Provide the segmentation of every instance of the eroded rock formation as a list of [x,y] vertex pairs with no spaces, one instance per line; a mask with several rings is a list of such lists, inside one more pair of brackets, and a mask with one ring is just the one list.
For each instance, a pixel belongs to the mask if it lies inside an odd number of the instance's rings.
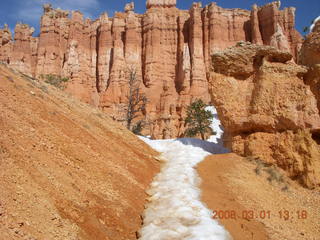
[[5,63],[10,64],[10,60],[12,51],[12,44],[13,46],[12,38],[12,34],[9,28],[8,29],[8,25],[5,24],[4,28],[2,29],[0,29],[0,61]]
[[[306,38],[302,46],[299,57],[299,63],[305,65],[308,69],[308,71],[304,78],[305,83],[310,86],[310,88],[317,100],[317,106],[320,113],[320,20],[319,16],[313,26],[312,31]],[[320,131],[315,131],[312,136],[315,141],[320,145]]]
[[301,51],[299,57],[299,63],[304,65],[311,66],[316,64],[320,64],[320,21],[317,21],[314,26],[312,31],[306,38],[302,46]]
[[38,38],[32,37],[34,29],[25,24],[18,23],[15,28],[14,43],[12,40],[12,34],[7,25],[5,25],[4,29],[0,29],[0,61],[4,62],[10,65],[16,69],[30,76],[34,75],[36,67],[37,57]]
[[272,164],[276,164],[287,171],[289,176],[300,181],[304,185],[310,188],[320,187],[320,149],[318,135],[320,128],[320,118],[316,98],[310,88],[304,81],[308,71],[307,67],[299,66],[291,61],[292,57],[290,53],[267,46],[262,46],[241,42],[236,46],[219,53],[213,54],[212,59],[213,70],[209,82],[210,93],[213,102],[217,109],[222,123],[225,129],[225,144],[235,152],[243,156],[254,156]]
[[252,11],[237,9],[224,9],[213,3],[203,7],[198,3],[194,3],[188,11],[176,9],[176,0],[148,0],[146,14],[134,14],[134,3],[126,4],[124,13],[116,13],[113,19],[104,14],[94,21],[84,18],[79,11],[70,12],[54,8],[49,4],[44,5],[44,13],[41,20],[40,38],[32,37],[33,29],[25,25],[16,25],[15,41],[11,41],[11,34],[8,28],[0,30],[0,60],[8,63],[26,74],[38,77],[50,74],[70,78],[66,90],[81,100],[99,107],[113,116],[117,120],[123,121],[125,108],[127,104],[128,77],[130,69],[135,69],[138,82],[142,91],[148,99],[146,110],[141,116],[149,123],[145,133],[157,138],[169,138],[183,135],[186,106],[192,99],[199,98],[209,102],[207,82],[211,66],[211,55],[242,40],[259,44],[272,45],[283,50],[289,50],[295,57],[302,41],[301,37],[294,28],[294,8],[279,10],[280,2],[274,2],[262,7],[253,6]]

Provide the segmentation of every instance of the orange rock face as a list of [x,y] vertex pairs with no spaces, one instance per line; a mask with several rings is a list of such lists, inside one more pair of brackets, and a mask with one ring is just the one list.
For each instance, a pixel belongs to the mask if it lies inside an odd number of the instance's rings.
[[320,110],[320,90],[319,92],[320,84],[320,21],[316,21],[314,28],[313,26],[313,31],[307,36],[302,46],[299,57],[299,63],[309,67],[309,69],[308,73],[305,77],[305,79],[306,83],[310,86],[312,91],[315,95],[317,98],[319,112]]
[[12,44],[13,46],[12,39],[12,34],[10,30],[6,24],[4,27],[4,29],[0,29],[0,44],[1,48],[0,55],[0,61],[10,64],[10,59],[12,52]]
[[11,66],[25,74],[32,76],[35,72],[37,59],[37,54],[38,38],[31,37],[34,31],[34,28],[30,28],[28,25],[24,24],[18,23],[15,28],[14,42],[12,42],[12,36],[10,31],[6,25],[4,29],[0,30],[0,40],[1,44],[0,57],[0,61],[4,62],[11,65]]
[[308,72],[305,76],[304,78],[306,83],[307,84],[309,85],[311,90],[316,97],[319,111],[320,111],[320,90],[319,92],[320,86],[320,64],[317,64],[310,67]]
[[303,43],[299,57],[299,64],[310,66],[317,64],[320,64],[320,21],[317,21],[311,33],[307,35],[306,39]]
[[302,128],[309,128],[315,130],[320,128],[320,119],[315,98],[308,86],[304,84],[302,77],[307,71],[307,69],[294,63],[289,63],[292,57],[289,53],[276,50],[275,48],[264,46],[259,46],[246,43],[239,43],[236,47],[228,48],[223,52],[215,54],[212,57],[214,72],[211,76],[210,82],[211,92],[216,107],[223,106],[224,118],[224,125],[229,133],[252,132],[263,130],[269,132],[282,131],[287,129],[296,130]]
[[[320,46],[320,21],[317,21],[311,32],[307,37],[302,46],[299,57],[299,63],[308,66],[308,73],[304,76],[304,80],[307,85],[309,85],[312,92],[315,96],[317,100],[317,106],[320,113],[320,90],[319,92],[320,86]],[[320,145],[320,131],[315,131],[312,136],[315,141]]]
[[10,65],[16,69],[28,75],[34,75],[36,67],[37,55],[37,51],[38,39],[31,36],[33,35],[34,29],[25,24],[17,24],[15,28],[15,35],[14,39],[15,41],[13,45],[12,52],[10,58]]
[[[274,133],[258,132],[249,135],[241,139],[241,143],[244,146],[243,151],[243,156],[253,156],[258,157],[268,163],[277,165],[286,171],[289,177],[298,181],[302,185],[313,190],[315,188],[319,189],[320,185],[320,147],[313,138],[316,134],[312,134],[307,130],[292,131],[288,130],[287,131]],[[236,139],[235,144],[239,144]]]
[[176,9],[176,0],[147,0],[147,13],[141,15],[134,13],[134,3],[126,4],[124,13],[116,13],[112,19],[105,14],[94,21],[84,19],[80,12],[73,12],[69,18],[69,12],[53,8],[48,3],[44,7],[44,13],[41,20],[40,38],[32,38],[32,29],[24,25],[17,25],[15,38],[15,42],[11,42],[11,35],[7,28],[0,31],[0,60],[8,63],[26,74],[39,77],[50,74],[70,78],[66,90],[78,98],[102,109],[119,121],[123,121],[127,100],[129,69],[134,68],[141,91],[146,95],[148,102],[146,109],[140,116],[147,121],[148,126],[145,133],[157,138],[169,138],[183,135],[186,107],[194,98],[201,98],[208,102],[209,98],[207,83],[211,65],[211,55],[242,40],[260,44],[272,45],[280,49],[290,51],[295,56],[301,42],[301,37],[294,28],[294,8],[279,10],[279,2],[274,2],[262,7],[253,6],[252,11],[236,9],[224,9],[213,3],[203,8],[200,3],[194,3],[188,11]]
[[[288,47],[296,60],[297,56],[299,50],[301,46],[302,40],[301,36],[295,28],[295,8],[286,8],[283,10],[279,10],[280,6],[280,1],[276,1],[259,8],[257,11],[259,22],[259,27],[261,35],[262,41],[265,45],[271,45],[276,47],[280,47],[281,50],[286,50]],[[258,28],[256,25],[254,28]],[[254,13],[254,10],[251,12]]]
[[320,151],[319,141],[320,117],[316,98],[309,86],[305,83],[303,78],[307,76],[307,68],[298,65],[290,61],[292,57],[290,53],[278,50],[273,47],[255,45],[243,42],[222,52],[213,54],[212,59],[213,70],[209,82],[211,98],[218,111],[220,119],[225,129],[225,142],[233,151],[243,156],[254,156],[272,164],[276,164],[287,171],[289,176],[300,181],[304,185],[310,188],[320,187],[319,157]]

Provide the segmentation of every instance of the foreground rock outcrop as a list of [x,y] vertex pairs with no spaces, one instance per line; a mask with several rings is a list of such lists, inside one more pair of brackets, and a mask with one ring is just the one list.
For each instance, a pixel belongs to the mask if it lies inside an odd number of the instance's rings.
[[14,43],[8,27],[0,31],[0,59],[26,74],[38,77],[49,74],[70,78],[67,91],[83,101],[99,107],[119,121],[124,121],[124,110],[127,105],[128,77],[130,69],[135,68],[138,84],[148,100],[147,110],[140,115],[148,123],[145,132],[156,138],[169,138],[183,135],[186,105],[193,99],[198,98],[209,101],[207,81],[211,65],[211,54],[234,45],[239,41],[248,41],[258,44],[270,45],[291,52],[295,58],[302,42],[301,35],[294,29],[295,15],[295,8],[280,9],[280,2],[274,2],[261,7],[254,5],[251,11],[238,9],[224,9],[213,3],[203,7],[198,3],[194,3],[188,11],[176,9],[176,0],[148,0],[146,14],[135,14],[133,3],[126,4],[124,13],[118,13],[112,18],[104,14],[94,21],[87,19],[78,11],[69,12],[54,8],[46,3],[44,7],[39,38],[32,37],[33,28],[20,24],[16,26]]
[[240,155],[258,157],[271,164],[275,164],[286,170],[290,177],[297,180],[306,187],[313,188],[320,187],[320,148],[318,138],[320,127],[320,116],[316,96],[304,81],[309,69],[291,62],[292,56],[287,52],[278,50],[274,47],[253,45],[249,43],[241,42],[235,46],[219,53],[213,54],[212,59],[213,70],[209,82],[210,93],[212,101],[217,109],[221,122],[225,129],[225,141],[227,146]]
[[159,170],[158,165],[153,156],[158,155],[131,133],[113,121],[102,112],[71,98],[49,85],[13,72],[4,66],[0,65],[0,171],[0,239],[62,239],[136,239],[136,233],[141,227],[141,215],[143,211],[146,196],[145,191],[148,187],[153,177]]

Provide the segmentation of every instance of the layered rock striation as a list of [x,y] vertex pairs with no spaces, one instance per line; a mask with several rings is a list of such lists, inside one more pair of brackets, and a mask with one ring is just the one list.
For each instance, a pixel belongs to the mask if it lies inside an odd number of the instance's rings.
[[104,14],[94,21],[87,19],[78,11],[70,12],[52,8],[50,4],[44,5],[44,13],[41,19],[40,37],[36,38],[32,37],[33,29],[23,24],[17,24],[14,41],[8,28],[0,29],[0,61],[6,62],[26,74],[38,77],[50,74],[70,78],[66,90],[81,100],[99,107],[119,121],[123,121],[127,103],[128,81],[129,72],[134,69],[139,87],[148,100],[146,110],[141,113],[140,119],[144,118],[148,125],[146,132],[156,138],[169,138],[183,135],[186,107],[192,99],[199,98],[209,102],[208,85],[208,78],[211,67],[211,55],[233,45],[242,40],[264,45],[270,45],[291,52],[295,57],[303,39],[294,28],[294,7],[281,10],[279,2],[274,2],[262,7],[254,5],[251,11],[238,9],[224,9],[212,3],[204,7],[199,3],[194,3],[188,11],[176,9],[176,0],[148,0],[146,14],[135,14],[133,3],[126,4],[124,13],[116,13],[112,18]]

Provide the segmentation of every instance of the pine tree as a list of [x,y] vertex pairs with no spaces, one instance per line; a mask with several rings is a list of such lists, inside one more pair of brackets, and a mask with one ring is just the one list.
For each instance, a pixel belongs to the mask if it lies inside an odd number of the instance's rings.
[[204,109],[208,106],[200,99],[197,99],[188,106],[187,111],[187,116],[185,120],[186,125],[187,123],[187,128],[185,134],[189,137],[193,137],[199,134],[201,135],[202,140],[205,140],[205,134],[208,133],[212,133],[212,129],[210,128],[211,122],[212,124],[213,114],[209,111]]
[[138,79],[137,78],[137,72],[135,67],[133,66],[132,66],[128,68],[129,79],[128,84],[129,89],[127,99],[127,104],[125,112],[125,118],[127,129],[137,134],[141,132],[145,124],[145,121],[141,120],[136,123],[136,124],[132,126],[134,120],[140,116],[145,109],[147,103],[147,99],[146,97],[142,92],[140,88]]

